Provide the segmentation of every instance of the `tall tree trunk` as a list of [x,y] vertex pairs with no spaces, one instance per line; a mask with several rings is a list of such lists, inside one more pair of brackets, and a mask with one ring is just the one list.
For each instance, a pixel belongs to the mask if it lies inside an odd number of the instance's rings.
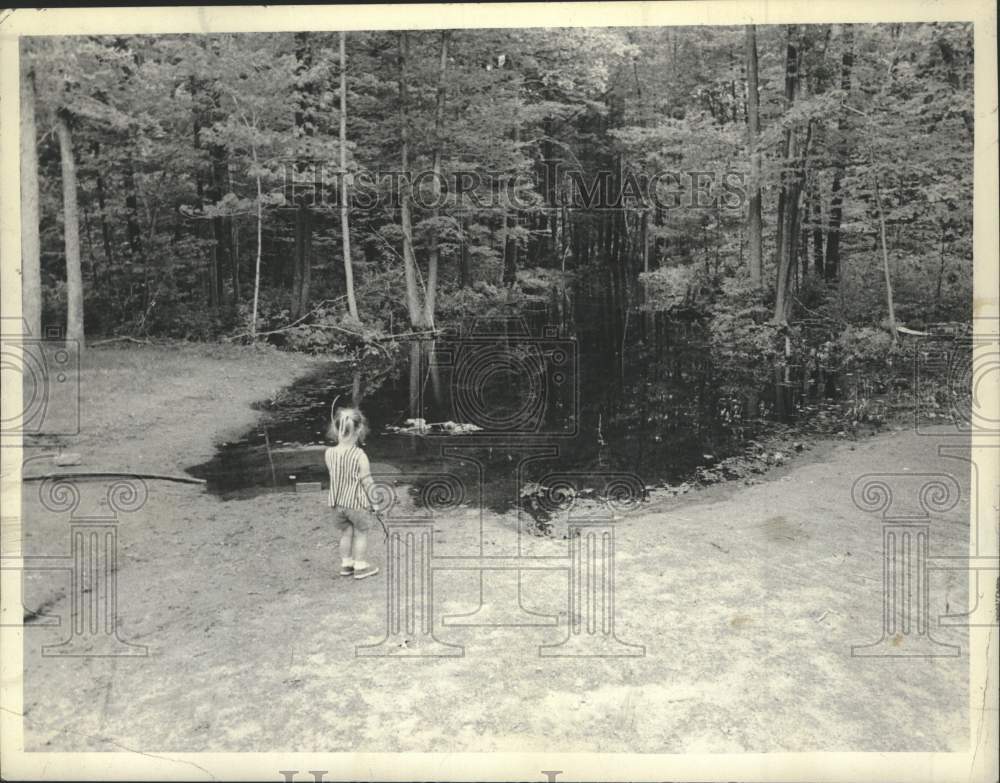
[[[778,230],[778,241],[776,249],[776,265],[777,271],[774,322],[781,324],[786,323],[791,310],[791,289],[796,257],[799,217],[799,201],[802,185],[802,172],[799,163],[800,152],[798,146],[798,132],[793,126],[785,132],[784,155],[784,170],[782,174],[782,191],[779,199]],[[789,25],[786,56],[785,95],[786,112],[791,109],[799,89],[799,63],[800,55],[797,39],[797,25]]]
[[251,328],[251,336],[252,342],[256,340],[261,261],[262,257],[262,227],[263,217],[262,210],[263,198],[261,177],[259,171],[257,149],[255,144],[252,149],[254,168],[257,172],[255,177],[257,197],[256,202],[256,238],[257,242],[256,253]]
[[[838,120],[837,164],[834,173],[824,263],[824,274],[827,279],[835,279],[839,276],[841,235],[842,207],[843,202],[842,185],[848,150],[847,145],[847,115],[845,111]],[[841,88],[845,95],[849,93],[851,86],[851,73],[853,65],[853,28],[849,25],[843,25],[843,40],[844,50],[842,54],[841,73]]]
[[809,254],[809,241],[811,233],[809,224],[812,214],[814,194],[810,188],[803,185],[804,199],[799,217],[799,228],[797,246],[798,260],[801,272],[802,282],[808,276],[810,259]]
[[311,281],[312,235],[312,212],[306,204],[300,204],[297,210],[296,231],[296,260],[291,315],[293,319],[298,319],[307,312],[310,295]]
[[[297,319],[307,312],[310,295],[312,250],[312,215],[309,204],[299,201],[295,225],[295,254],[293,274],[293,287],[290,314],[293,319]],[[308,32],[295,33],[296,74],[298,78],[295,114],[295,124],[297,137],[314,137],[317,120],[316,113],[316,86],[309,78],[308,73],[313,63],[312,43]],[[313,193],[311,188],[306,192]]]
[[759,107],[758,62],[755,25],[748,25],[746,29],[747,71],[747,108],[750,162],[750,197],[748,209],[748,260],[750,279],[754,285],[760,286],[762,282],[762,228],[760,179],[761,173],[761,159],[759,149],[760,124]]
[[135,177],[134,166],[130,155],[127,155],[125,162],[124,180],[126,191],[125,205],[126,203],[127,234],[132,263],[142,259],[142,244],[141,231],[139,226],[138,205],[138,200],[135,188]]
[[236,219],[230,219],[232,257],[231,280],[234,308],[237,308],[241,302],[240,259],[239,232],[239,221]]
[[424,326],[423,316],[417,284],[417,269],[413,246],[412,230],[410,210],[411,202],[411,189],[409,179],[409,134],[407,96],[408,87],[407,76],[409,53],[409,35],[404,31],[399,33],[399,101],[401,174],[400,183],[400,216],[403,239],[403,255],[407,306],[412,328],[419,328]]
[[[443,117],[446,98],[446,72],[450,31],[442,31],[441,37],[435,112],[433,166],[433,196],[435,205],[432,213],[435,220],[441,215],[438,204],[441,194],[440,182],[443,139]],[[424,305],[424,320],[426,325],[433,328],[435,321],[435,312],[439,257],[438,238],[439,229],[435,221],[430,236],[430,244],[428,256],[428,274]]]
[[942,305],[942,285],[946,259],[945,252],[945,245],[946,227],[944,223],[940,223],[939,266],[936,282],[935,293],[935,307],[934,309],[935,317],[940,318],[943,312]]
[[[225,285],[224,269],[231,258],[231,233],[229,226],[230,217],[213,217],[212,226],[214,243],[213,256],[214,285],[217,292],[217,300],[220,306],[224,307],[231,301]],[[225,148],[218,145],[211,145],[210,151],[212,162],[211,170],[212,182],[210,198],[216,204],[221,201],[228,187],[228,167]]]
[[501,281],[504,285],[513,286],[517,278],[517,263],[518,247],[517,242],[509,225],[510,217],[507,210],[505,208],[503,218],[503,231],[504,239],[502,276]]
[[21,69],[20,88],[20,164],[21,186],[21,264],[22,286],[22,316],[26,326],[27,334],[34,338],[41,338],[42,296],[40,266],[40,219],[37,144],[35,116],[35,91],[33,71],[26,67]]
[[79,222],[77,195],[77,178],[71,131],[64,113],[61,111],[57,113],[56,128],[60,151],[64,215],[64,239],[66,263],[67,298],[67,311],[66,340],[76,341],[81,351],[84,346],[84,324],[82,279],[80,253]]
[[339,135],[340,179],[340,210],[343,260],[345,273],[345,282],[349,313],[353,319],[359,320],[359,316],[355,294],[351,253],[346,156],[346,120],[347,104],[346,95],[346,33],[342,31],[339,34],[340,77],[340,112]]
[[818,179],[814,186],[814,192],[812,198],[812,234],[814,273],[820,277],[824,276],[823,228],[822,203],[822,191]]
[[881,252],[882,254],[884,276],[886,285],[887,307],[889,324],[893,342],[898,342],[898,331],[895,317],[892,286],[887,248],[885,222],[880,193],[879,176],[873,162],[874,193],[879,222]]
[[[501,280],[502,284],[512,287],[516,283],[520,248],[511,228],[510,203],[504,205],[503,214],[503,233],[504,237],[503,266]],[[520,127],[516,111],[513,119],[512,138],[516,147],[520,141]],[[513,213],[513,227],[518,227],[520,213],[514,208]]]
[[469,286],[469,261],[467,231],[467,222],[464,217],[460,217],[461,223],[460,227],[461,233],[459,255],[459,287],[463,289]]

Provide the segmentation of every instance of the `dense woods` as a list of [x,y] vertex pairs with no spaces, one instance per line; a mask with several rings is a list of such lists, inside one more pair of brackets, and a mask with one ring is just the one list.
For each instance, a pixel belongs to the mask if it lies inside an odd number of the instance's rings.
[[897,323],[913,328],[970,317],[972,254],[972,30],[959,24],[484,30],[49,38],[25,40],[21,83],[24,306],[32,330],[61,326],[71,338],[117,335],[195,339],[279,340],[290,349],[328,350],[348,340],[433,330],[483,312],[520,309],[540,292],[600,291],[620,308],[693,312],[708,320],[721,350],[745,361],[779,358],[785,336],[798,346],[833,340],[846,350],[890,352]]

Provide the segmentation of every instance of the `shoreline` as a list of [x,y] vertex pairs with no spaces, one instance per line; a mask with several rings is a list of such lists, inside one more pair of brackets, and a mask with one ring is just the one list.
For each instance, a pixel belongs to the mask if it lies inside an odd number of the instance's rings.
[[[345,751],[485,751],[507,741],[584,750],[604,737],[607,719],[619,726],[608,751],[671,752],[696,747],[706,752],[817,750],[955,750],[968,738],[967,668],[964,659],[913,659],[911,678],[888,678],[894,662],[851,657],[851,645],[876,640],[881,616],[882,532],[878,522],[851,503],[851,488],[858,475],[895,468],[920,474],[950,470],[967,492],[966,466],[937,457],[935,440],[898,430],[856,442],[823,441],[747,486],[733,480],[636,508],[614,532],[616,633],[619,640],[644,647],[636,658],[539,657],[538,648],[566,637],[570,613],[565,565],[570,542],[557,537],[515,536],[511,518],[455,509],[434,519],[435,558],[517,550],[559,568],[525,571],[522,609],[556,618],[549,628],[444,625],[443,616],[470,615],[485,603],[482,590],[502,572],[445,570],[435,577],[432,619],[435,638],[464,647],[464,656],[416,662],[393,657],[357,658],[356,646],[376,644],[386,636],[387,580],[348,581],[337,577],[337,540],[322,493],[281,492],[227,501],[185,485],[153,482],[144,506],[119,518],[117,594],[118,638],[149,650],[138,667],[103,657],[45,657],[43,646],[64,642],[71,603],[67,578],[58,572],[25,572],[23,602],[30,620],[24,627],[25,750],[31,751],[108,751],[124,745],[174,751],[308,750],[332,745]],[[197,452],[190,439],[202,438],[210,447],[230,423],[246,421],[271,384],[309,366],[293,360],[265,371],[225,366],[239,395],[215,394],[198,416],[173,431],[166,457]],[[36,492],[22,493],[24,556],[66,556],[68,515],[45,508]],[[968,550],[968,502],[935,520],[934,551],[956,555]],[[968,602],[965,574],[954,572],[932,592],[932,613],[957,612]],[[136,357],[98,356],[100,384],[112,385]],[[88,422],[119,414],[114,395],[93,387]],[[155,418],[158,404],[176,390],[168,383],[137,411]],[[369,542],[371,559],[383,566],[389,554],[379,533]],[[831,735],[824,719],[847,711],[853,717]],[[964,645],[963,628],[939,630],[941,641]],[[401,735],[389,715],[428,728]],[[85,503],[100,501],[101,486],[79,486]],[[133,437],[118,445],[138,452],[146,443]],[[631,704],[628,721],[619,721],[622,698]],[[63,617],[62,626],[45,625],[44,615]]]
[[[188,468],[211,460],[219,446],[244,434],[262,414],[261,407],[289,386],[325,366],[345,359],[280,350],[266,344],[254,347],[224,344],[182,342],[145,345],[110,344],[89,348],[81,374],[81,431],[78,441],[36,439],[24,445],[24,478],[35,479],[41,475],[160,473],[189,477]],[[785,424],[780,434],[750,439],[742,450],[720,461],[709,460],[693,469],[689,477],[674,487],[659,478],[643,478],[648,491],[641,507],[649,512],[659,508],[679,508],[690,503],[728,498],[735,491],[761,482],[778,480],[796,466],[822,460],[841,444],[869,440],[853,434],[831,434],[799,429]],[[218,376],[205,394],[171,396],[169,387],[147,385],[134,394],[106,383],[120,373],[134,373],[146,364],[173,364],[179,376],[202,373]],[[167,422],[160,408],[191,400],[203,409]],[[81,463],[60,467],[50,461],[58,452],[80,453]],[[136,429],[156,438],[154,462],[146,454]],[[778,463],[769,462],[760,470],[761,455],[779,454]],[[712,477],[726,465],[744,474]],[[875,436],[902,429],[892,424],[867,434]],[[241,499],[264,493],[247,492]],[[295,492],[292,487],[277,492]],[[124,408],[125,416],[114,416]],[[116,400],[120,394],[129,402]]]

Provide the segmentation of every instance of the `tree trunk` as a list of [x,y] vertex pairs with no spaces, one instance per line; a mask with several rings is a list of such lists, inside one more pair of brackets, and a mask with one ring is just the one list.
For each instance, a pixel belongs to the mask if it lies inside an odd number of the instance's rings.
[[[837,165],[834,172],[824,263],[824,274],[827,279],[835,279],[839,276],[842,209],[843,200],[842,185],[848,150],[847,145],[847,116],[846,111],[838,120],[839,138],[837,148]],[[850,92],[853,61],[853,34],[851,25],[843,25],[844,46],[841,68],[841,88],[846,94]]]
[[125,205],[126,203],[127,235],[132,262],[142,259],[142,241],[138,213],[138,200],[135,189],[135,177],[133,163],[130,156],[125,159],[124,181],[126,190]]
[[400,199],[400,216],[403,239],[403,253],[407,306],[412,328],[420,328],[424,326],[423,316],[417,284],[417,269],[413,246],[411,218],[410,213],[411,191],[409,179],[409,132],[407,112],[407,72],[409,53],[409,39],[406,31],[399,33],[399,101],[401,156]]
[[513,286],[517,278],[517,263],[518,247],[516,239],[512,235],[512,231],[509,226],[510,217],[505,209],[503,220],[504,249],[503,250],[503,264],[501,281],[503,285]]
[[761,161],[759,149],[760,121],[759,112],[758,62],[755,25],[748,25],[746,29],[747,69],[747,105],[750,163],[750,197],[748,211],[748,260],[750,279],[754,285],[760,286],[762,282],[762,229],[760,180],[761,172]]
[[239,221],[236,219],[230,219],[232,256],[231,281],[233,296],[234,309],[238,307],[241,302],[240,259],[239,230]]
[[[779,229],[776,251],[776,289],[774,323],[786,324],[791,308],[791,287],[797,248],[799,199],[802,185],[802,175],[798,163],[800,152],[798,148],[798,136],[796,128],[790,128],[785,132],[784,155],[784,167],[778,217]],[[797,26],[789,25],[786,55],[785,96],[786,112],[792,107],[799,89],[799,49],[796,42]]]
[[[309,204],[299,200],[295,225],[295,253],[293,273],[293,287],[290,314],[294,321],[307,312],[310,295],[312,248],[312,215]],[[307,74],[313,63],[312,46],[308,32],[295,33],[296,72],[298,79],[294,118],[297,137],[311,137],[315,135],[316,121],[315,84],[309,80]]]
[[[443,116],[446,98],[446,86],[445,82],[450,31],[442,31],[441,38],[435,113],[433,165],[433,193],[434,201],[433,216],[436,220],[440,215],[438,204],[441,194],[440,182],[443,139]],[[433,328],[435,320],[435,311],[439,256],[438,241],[438,227],[435,222],[430,235],[430,246],[428,256],[428,274],[424,305],[424,321],[426,325]]]
[[56,128],[60,151],[64,215],[64,237],[66,264],[67,306],[66,339],[77,343],[80,350],[84,348],[84,325],[82,275],[81,270],[76,166],[72,145],[72,135],[65,116],[61,111],[57,114]]
[[886,289],[888,317],[893,343],[898,342],[898,335],[894,309],[893,295],[887,247],[884,214],[881,201],[878,173],[874,168],[874,161],[873,164],[874,192],[879,221],[880,235],[880,240]]
[[34,72],[27,68],[21,68],[20,110],[21,235],[22,315],[28,335],[34,338],[42,337],[41,319],[42,315],[42,296],[40,266],[40,219],[37,144],[35,116],[35,99]]
[[649,270],[649,250],[648,246],[649,232],[648,228],[649,218],[649,211],[643,209],[641,221],[641,253],[643,272],[648,274]]
[[823,227],[822,206],[821,208],[822,192],[819,182],[817,180],[812,199],[812,233],[814,273],[821,278],[824,276]]
[[942,222],[941,227],[941,234],[939,248],[939,266],[936,283],[935,296],[935,317],[941,318],[943,313],[942,304],[942,285],[946,259],[945,254],[945,243],[946,227]]
[[[214,277],[213,284],[217,293],[217,300],[220,306],[225,307],[230,301],[225,285],[224,268],[227,260],[231,259],[231,232],[229,228],[230,217],[214,217],[212,221],[213,238],[215,241],[213,255],[213,269]],[[225,148],[218,145],[211,145],[210,153],[212,160],[212,185],[210,193],[211,200],[217,204],[221,201],[226,192],[227,186],[228,167]]]
[[459,253],[459,287],[463,289],[469,286],[469,264],[468,243],[466,231],[467,225],[465,218],[461,218],[461,241]]
[[340,77],[340,112],[339,135],[340,177],[340,209],[343,259],[345,274],[345,284],[350,316],[356,320],[360,320],[355,296],[351,253],[348,198],[346,152],[346,114],[347,110],[346,91],[346,33],[342,31],[339,35]]
[[252,154],[256,176],[256,190],[257,194],[256,213],[257,246],[256,253],[251,328],[251,336],[252,342],[256,340],[261,260],[262,256],[262,198],[263,198],[261,177],[258,168],[258,158],[256,145],[252,149]]
[[295,233],[295,253],[293,273],[293,288],[290,315],[293,320],[300,318],[307,310],[311,281],[311,262],[312,216],[308,207],[301,202],[296,210]]
[[804,199],[798,221],[799,225],[797,244],[798,261],[801,275],[800,280],[804,281],[809,272],[809,243],[811,231],[809,225],[812,213],[814,195],[812,189],[803,185]]

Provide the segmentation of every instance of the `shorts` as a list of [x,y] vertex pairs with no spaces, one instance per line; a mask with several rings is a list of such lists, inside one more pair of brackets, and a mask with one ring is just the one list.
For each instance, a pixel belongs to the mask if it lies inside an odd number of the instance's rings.
[[370,511],[362,509],[347,508],[336,506],[331,509],[333,513],[334,523],[337,528],[343,529],[352,524],[356,530],[364,532],[372,528],[376,521],[374,514]]

